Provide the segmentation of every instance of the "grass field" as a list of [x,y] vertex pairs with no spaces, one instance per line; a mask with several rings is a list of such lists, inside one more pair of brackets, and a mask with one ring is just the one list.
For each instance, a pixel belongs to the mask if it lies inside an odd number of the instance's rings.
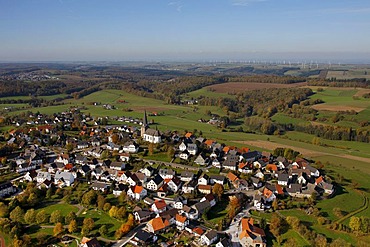
[[115,231],[121,226],[122,222],[110,217],[108,214],[100,210],[96,209],[91,209],[82,213],[79,217],[86,218],[91,218],[94,220],[95,224],[95,230],[92,232],[98,232],[98,230],[102,225],[106,225],[108,229],[108,238],[113,240]]
[[45,213],[49,215],[50,216],[52,212],[58,210],[60,211],[62,216],[66,216],[68,213],[72,211],[76,213],[78,212],[78,208],[72,205],[67,204],[63,203],[61,203],[57,204],[47,205],[41,208],[38,208],[37,211],[45,210]]

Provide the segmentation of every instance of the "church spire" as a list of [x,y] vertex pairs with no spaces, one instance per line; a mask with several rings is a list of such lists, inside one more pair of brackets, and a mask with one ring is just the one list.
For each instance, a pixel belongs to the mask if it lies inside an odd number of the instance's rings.
[[144,114],[143,121],[142,125],[145,127],[149,126],[148,125],[147,117],[146,110],[144,110]]

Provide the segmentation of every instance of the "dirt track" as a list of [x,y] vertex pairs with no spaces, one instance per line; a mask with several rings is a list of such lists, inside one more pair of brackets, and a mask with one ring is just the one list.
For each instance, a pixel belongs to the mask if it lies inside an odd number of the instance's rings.
[[340,157],[348,159],[360,161],[368,163],[370,163],[370,158],[360,157],[347,154],[334,154],[317,151],[315,151],[303,148],[296,147],[288,145],[282,144],[266,141],[233,141],[235,142],[253,146],[265,149],[272,150],[279,147],[286,148],[290,148],[299,152],[305,156],[309,157],[326,156],[333,156]]

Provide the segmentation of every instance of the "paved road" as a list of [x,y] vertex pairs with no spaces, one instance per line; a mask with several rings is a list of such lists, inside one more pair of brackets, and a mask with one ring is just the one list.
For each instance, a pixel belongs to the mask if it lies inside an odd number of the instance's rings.
[[224,231],[229,234],[231,237],[232,246],[235,247],[240,247],[240,242],[238,237],[239,229],[240,222],[243,217],[248,216],[249,216],[249,211],[251,207],[247,207],[247,208],[243,210],[235,216],[232,222],[227,230]]
[[145,223],[141,223],[141,224],[137,226],[127,234],[120,240],[113,245],[111,246],[114,247],[122,247],[126,245],[134,236],[136,232],[140,229],[145,228],[143,227],[147,224]]

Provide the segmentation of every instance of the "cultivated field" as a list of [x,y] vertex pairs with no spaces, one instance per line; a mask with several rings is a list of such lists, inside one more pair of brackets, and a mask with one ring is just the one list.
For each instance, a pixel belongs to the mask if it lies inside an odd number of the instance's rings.
[[217,85],[208,86],[205,88],[210,88],[212,92],[213,91],[217,93],[235,93],[239,92],[256,90],[260,89],[273,88],[283,88],[300,87],[305,86],[308,84],[305,82],[301,83],[287,84],[269,83],[249,82],[228,82],[230,83],[215,84]]

